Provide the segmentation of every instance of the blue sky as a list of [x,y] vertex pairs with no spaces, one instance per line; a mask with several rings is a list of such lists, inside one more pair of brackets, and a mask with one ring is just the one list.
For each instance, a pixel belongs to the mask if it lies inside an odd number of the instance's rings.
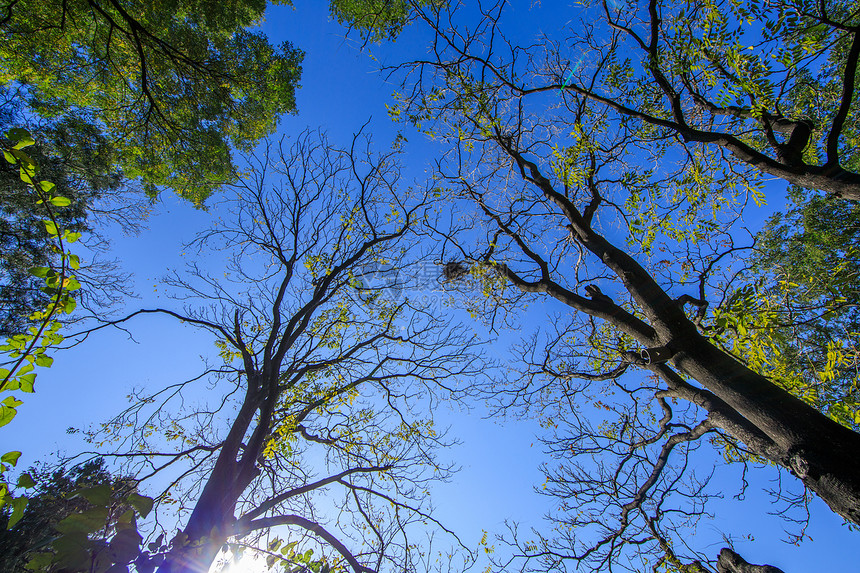
[[[25,452],[19,464],[24,467],[61,451],[74,452],[82,446],[77,437],[66,434],[66,428],[97,423],[122,407],[130,388],[181,380],[200,371],[200,356],[215,356],[215,349],[209,336],[163,317],[147,316],[129,324],[135,342],[119,331],[100,333],[75,349],[56,354],[53,368],[40,372],[35,395],[27,395],[17,418],[0,434],[0,451],[19,449]],[[378,71],[379,62],[421,53],[425,40],[419,29],[407,29],[395,45],[371,46],[362,53],[355,39],[343,39],[343,28],[329,19],[325,3],[296,0],[296,8],[271,6],[262,28],[275,42],[287,39],[306,52],[298,97],[298,115],[283,118],[279,133],[294,134],[306,127],[325,129],[333,141],[343,145],[367,121],[377,149],[387,149],[401,129],[410,141],[405,147],[406,180],[422,181],[439,149],[421,135],[389,120],[385,106],[395,88]],[[485,530],[500,534],[505,520],[520,521],[525,526],[540,526],[540,518],[550,507],[550,500],[531,491],[543,481],[537,466],[543,461],[536,422],[483,418],[484,408],[479,403],[469,412],[456,407],[436,413],[442,426],[448,424],[463,444],[444,454],[463,468],[450,483],[438,485],[432,492],[438,518],[474,544]],[[718,476],[725,485],[726,499],[714,505],[715,519],[703,521],[691,544],[714,555],[722,546],[719,530],[737,537],[751,535],[754,540],[738,542],[736,547],[750,562],[778,565],[788,573],[817,570],[856,571],[860,551],[857,539],[820,501],[814,500],[812,524],[807,534],[814,540],[797,547],[783,543],[782,521],[765,515],[774,508],[769,498],[760,493],[776,475],[770,467],[752,472],[746,501],[731,500],[739,485],[736,468],[729,468]],[[154,206],[147,230],[131,238],[112,228],[113,254],[133,276],[139,299],[128,301],[127,309],[161,307],[178,308],[180,304],[164,297],[165,289],[159,282],[167,269],[180,269],[184,263],[182,245],[210,223],[213,212],[197,210],[169,195]],[[534,37],[544,25],[556,25],[559,19],[546,20],[547,11],[527,9],[531,2],[515,2],[517,36]],[[517,336],[504,332],[495,347],[503,351]],[[566,8],[562,21],[575,19],[575,8]]]

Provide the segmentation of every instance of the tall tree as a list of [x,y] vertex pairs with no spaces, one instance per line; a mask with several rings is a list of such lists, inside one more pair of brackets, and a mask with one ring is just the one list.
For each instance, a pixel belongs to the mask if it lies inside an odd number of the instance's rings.
[[[172,511],[170,500],[191,511],[180,532],[159,556],[143,553],[137,564],[158,565],[160,572],[206,571],[225,542],[236,543],[285,526],[294,542],[309,536],[321,547],[328,564],[362,573],[385,570],[412,571],[419,560],[409,524],[415,520],[433,521],[426,508],[426,482],[447,475],[447,467],[435,461],[433,451],[443,440],[434,428],[429,410],[418,420],[411,412],[435,401],[437,391],[457,383],[458,377],[478,375],[469,337],[399,294],[398,268],[411,259],[412,229],[432,207],[430,193],[404,189],[393,153],[374,158],[359,135],[347,150],[334,147],[315,133],[304,133],[293,141],[270,145],[222,207],[230,210],[220,226],[201,235],[195,243],[229,259],[224,279],[217,279],[194,264],[188,278],[177,275],[170,281],[180,296],[205,303],[197,310],[144,309],[127,318],[150,312],[174,318],[214,334],[224,364],[208,368],[192,380],[167,385],[149,394],[134,393],[131,407],[105,425],[98,442],[120,440],[112,454],[131,463],[129,470],[142,480],[169,475],[158,512]],[[329,518],[314,502],[323,491],[333,500],[331,489],[343,492],[337,515]],[[181,405],[201,382],[208,383],[207,396],[215,405],[193,409]],[[301,554],[294,543],[285,545],[278,556],[294,565]],[[390,280],[374,281],[380,267],[390,268]]]
[[[542,561],[538,568],[563,569],[570,559],[589,564],[596,570],[629,559],[629,551],[650,558],[652,565],[682,567],[677,551],[684,539],[674,533],[671,517],[684,513],[664,506],[697,491],[695,482],[685,491],[677,489],[687,455],[705,435],[788,470],[847,521],[860,523],[860,467],[852,461],[860,450],[860,435],[826,416],[729,351],[718,334],[717,307],[737,283],[728,286],[738,262],[732,227],[740,218],[744,191],[755,192],[755,187],[728,188],[723,182],[738,182],[730,167],[717,177],[706,168],[713,155],[667,155],[665,133],[652,134],[591,94],[568,89],[540,95],[523,84],[548,73],[560,50],[549,40],[524,46],[506,34],[501,16],[506,4],[499,2],[475,15],[439,10],[420,12],[435,37],[428,53],[391,71],[404,82],[400,104],[391,113],[420,125],[452,147],[437,175],[456,198],[472,200],[481,224],[470,214],[458,229],[438,229],[449,250],[453,278],[479,284],[490,297],[490,321],[532,299],[549,299],[561,313],[545,345],[534,345],[521,385],[513,381],[493,391],[532,401],[552,428],[555,412],[573,424],[569,438],[557,440],[554,450],[566,463],[557,476],[548,476],[563,504],[554,540],[521,546],[522,554]],[[611,65],[621,52],[611,48],[583,55],[598,66],[582,73],[586,85],[600,85],[600,73],[614,71],[622,83],[627,76],[623,65]],[[609,407],[611,422],[591,430],[580,407],[589,396],[598,408]],[[614,455],[617,463],[579,466],[578,453]],[[611,405],[596,396],[595,382],[608,381],[602,390],[619,395]],[[651,376],[619,379],[635,368]]]
[[[202,201],[214,188],[234,177],[229,146],[248,147],[275,127],[279,114],[294,110],[294,90],[298,82],[301,52],[285,45],[277,52],[262,35],[243,31],[261,18],[266,2],[137,4],[120,2],[26,3],[7,2],[0,26],[4,41],[0,71],[0,131],[26,126],[39,142],[32,150],[46,180],[54,181],[73,205],[62,213],[62,227],[93,237],[99,215],[117,219],[127,229],[136,228],[143,208],[122,191],[134,188],[133,180],[141,176],[151,195],[159,184],[170,186],[195,201]],[[52,256],[41,221],[15,169],[5,166],[0,207],[6,215],[0,232],[3,248],[0,297],[0,337],[21,331],[27,324],[27,317],[46,298],[27,269],[51,264]],[[331,14],[375,38],[394,37],[407,20],[407,5],[381,7],[362,3],[331,2]],[[84,266],[78,275],[85,287],[82,302],[109,302],[122,292],[122,280],[103,262]],[[109,201],[118,197],[123,201],[108,208]]]
[[[13,0],[0,8],[0,84],[19,88],[33,112],[46,117],[71,116],[103,130],[126,177],[142,179],[150,196],[166,186],[198,204],[234,176],[232,149],[249,151],[261,138],[273,132],[282,114],[296,111],[295,92],[299,82],[303,52],[286,41],[276,48],[262,33],[249,30],[262,19],[267,3],[261,0],[235,0],[227,2],[175,0],[154,3],[137,0]],[[331,1],[331,14],[372,40],[394,37],[406,23],[409,12],[406,3],[388,3]],[[292,4],[289,0],[278,0],[274,4]]]

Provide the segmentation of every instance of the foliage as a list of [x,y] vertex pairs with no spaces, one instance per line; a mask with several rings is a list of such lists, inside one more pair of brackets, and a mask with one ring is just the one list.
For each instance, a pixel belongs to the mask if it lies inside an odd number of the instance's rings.
[[[32,371],[34,366],[50,367],[52,360],[46,353],[47,349],[61,341],[63,337],[57,333],[61,324],[54,318],[59,314],[70,314],[76,307],[76,302],[70,293],[81,286],[69,271],[79,268],[79,257],[67,251],[67,244],[78,240],[82,234],[60,227],[55,211],[69,206],[72,202],[67,198],[57,194],[56,185],[37,177],[37,164],[22,150],[34,144],[32,137],[24,129],[12,129],[6,135],[15,144],[9,149],[4,151],[5,161],[19,167],[20,177],[32,190],[31,199],[44,210],[48,218],[41,221],[49,238],[53,241],[52,250],[59,262],[59,268],[55,269],[49,266],[31,267],[30,274],[43,280],[45,285],[41,290],[49,297],[45,308],[31,314],[28,319],[36,324],[25,333],[10,336],[0,350],[8,353],[10,359],[6,364],[9,368],[0,369],[0,392],[20,390],[24,392],[33,392],[35,375]],[[15,415],[19,401],[12,396],[4,400],[0,416],[0,425],[8,424]]]
[[860,246],[860,209],[854,204],[846,204],[832,197],[818,194],[808,197],[798,193],[794,198],[794,206],[784,214],[774,215],[759,236],[746,276],[750,283],[735,291],[717,313],[716,326],[723,329],[727,345],[753,368],[777,381],[792,392],[842,424],[857,429],[860,425],[860,407],[857,339],[860,334],[858,307],[860,300],[858,289]]
[[[406,0],[332,0],[330,6],[332,15],[342,24],[346,23],[353,29],[357,30],[366,41],[377,42],[387,39],[392,39],[401,32],[409,19],[411,10],[410,3]],[[421,0],[417,5],[444,4],[446,0]]]
[[[36,143],[28,148],[27,153],[39,167],[39,178],[55,183],[55,194],[70,200],[69,205],[54,212],[58,225],[72,232],[92,234],[94,221],[108,214],[106,202],[119,199],[124,190],[121,174],[114,168],[111,149],[95,127],[66,118],[62,121],[40,125],[29,129]],[[3,214],[0,224],[0,336],[20,334],[34,324],[27,319],[36,310],[47,305],[49,297],[40,290],[44,280],[29,273],[31,268],[57,265],[57,257],[52,249],[53,241],[41,220],[45,216],[35,205],[33,187],[22,180],[16,167],[3,161],[4,167],[0,169],[0,210]],[[9,93],[5,91],[6,103],[0,110],[0,128],[4,131],[25,120]],[[121,222],[126,229],[133,229],[138,210],[135,205],[122,200]],[[107,276],[98,272],[94,281],[106,286],[115,283]],[[83,290],[102,303],[113,297],[95,297],[98,287]]]
[[200,204],[213,190],[234,178],[230,146],[247,150],[262,137],[273,131],[280,115],[295,110],[295,95],[303,53],[286,43],[274,48],[262,34],[246,30],[260,21],[266,4],[258,0],[220,2],[181,0],[119,2],[115,0],[27,0],[8,4],[0,26],[0,83],[22,90],[30,110],[47,118],[70,118],[100,127],[126,177],[142,179],[150,196],[165,186]]
[[[391,112],[449,146],[435,173],[461,212],[465,198],[476,207],[461,219],[431,230],[479,277],[489,268],[507,284],[492,286],[482,309],[492,328],[514,324],[528,302],[540,301],[553,310],[541,322],[530,308],[527,323],[543,322],[539,331],[517,348],[520,376],[508,376],[487,388],[487,396],[502,409],[539,415],[553,463],[546,466],[546,491],[559,502],[549,533],[519,534],[514,526],[505,539],[522,559],[522,570],[541,571],[671,568],[700,571],[717,562],[687,543],[685,530],[707,515],[709,469],[699,463],[707,438],[783,468],[828,502],[845,519],[857,524],[860,513],[843,504],[847,488],[827,494],[819,477],[828,474],[854,490],[852,507],[860,509],[860,465],[847,470],[844,451],[860,451],[860,435],[844,426],[835,394],[851,397],[853,376],[833,348],[820,347],[818,371],[849,373],[834,395],[802,401],[785,390],[804,391],[780,379],[780,372],[740,363],[724,349],[720,331],[734,337],[725,300],[732,290],[765,274],[764,289],[779,283],[763,261],[736,283],[743,248],[736,246],[746,203],[766,200],[754,166],[769,173],[756,158],[783,147],[765,139],[759,150],[746,136],[769,129],[798,130],[801,119],[771,117],[756,123],[747,109],[726,117],[706,105],[719,89],[700,93],[692,82],[705,80],[696,65],[668,59],[689,46],[666,38],[709,23],[707,19],[677,16],[680,5],[653,1],[644,6],[606,2],[597,7],[604,20],[583,15],[583,22],[531,38],[510,24],[507,2],[484,5],[478,20],[465,8],[420,12],[433,36],[430,49],[390,69],[403,83]],[[786,338],[793,327],[825,326],[827,318],[808,308],[795,324],[780,324]],[[842,304],[829,290],[812,303],[797,296],[797,306]],[[835,112],[824,140],[844,135]],[[721,130],[737,119],[737,142]],[[746,320],[762,319],[748,308],[738,312]],[[454,282],[453,288],[468,290],[475,281]],[[848,64],[840,80],[852,89]],[[814,471],[806,460],[829,460]],[[815,172],[820,156],[802,167]],[[694,31],[688,44],[703,37]],[[850,341],[851,330],[837,333]]]
[[[752,2],[710,0],[652,1],[640,3],[595,2],[594,6],[602,20],[565,40],[565,51],[586,53],[586,72],[577,76],[577,82],[561,91],[585,96],[642,126],[643,135],[651,131],[672,135],[690,149],[727,150],[738,169],[756,169],[790,182],[855,200],[860,198],[857,147],[856,71],[860,54],[860,26],[855,2],[838,0],[822,2],[795,0]],[[563,57],[553,62],[546,86],[536,89],[555,90],[567,64]]]
[[[53,244],[52,249],[59,263],[59,268],[55,269],[48,266],[31,268],[30,273],[44,281],[42,289],[48,299],[44,308],[35,311],[27,318],[35,324],[25,333],[12,335],[0,349],[7,354],[9,359],[0,370],[0,392],[10,392],[18,390],[27,393],[33,393],[36,375],[33,366],[50,367],[52,360],[46,353],[49,347],[60,342],[63,337],[57,332],[61,325],[56,319],[56,315],[72,313],[77,303],[70,293],[80,286],[69,270],[79,267],[79,257],[67,251],[67,243],[72,243],[80,238],[81,234],[61,227],[55,214],[57,209],[62,209],[70,205],[71,200],[56,193],[56,187],[53,183],[37,178],[37,163],[23,150],[36,143],[26,130],[15,128],[6,133],[6,137],[13,145],[3,151],[6,162],[18,167],[20,179],[31,189],[31,201],[35,202],[36,208],[44,211],[48,218],[40,221]],[[20,519],[27,503],[27,498],[23,496],[14,496],[2,475],[16,464],[21,452],[13,451],[4,454],[0,463],[0,507],[8,505],[12,508],[9,524],[13,525]],[[16,416],[18,408],[23,402],[14,396],[7,396],[0,404],[0,426],[5,426]]]
[[[31,468],[19,481],[19,485],[30,489],[29,502],[20,520],[9,528],[9,511],[5,507],[0,522],[0,566],[5,573],[23,573],[29,570],[47,570],[49,562],[54,561],[71,570],[77,569],[71,561],[73,544],[61,540],[73,536],[73,532],[86,519],[99,526],[89,544],[84,544],[84,550],[107,546],[106,536],[117,530],[119,525],[130,517],[127,512],[130,508],[127,501],[136,488],[133,480],[111,476],[102,459],[95,459],[75,467],[52,470]],[[56,553],[45,549],[53,545]]]

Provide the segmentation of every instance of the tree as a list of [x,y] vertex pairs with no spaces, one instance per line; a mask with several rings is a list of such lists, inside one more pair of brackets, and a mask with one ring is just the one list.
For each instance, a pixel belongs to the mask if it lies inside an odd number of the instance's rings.
[[[129,462],[127,471],[143,482],[157,475],[170,484],[159,496],[158,519],[175,503],[186,521],[167,547],[158,542],[138,558],[138,568],[157,566],[160,573],[207,570],[224,543],[255,546],[253,540],[276,527],[287,527],[289,543],[271,539],[259,549],[291,566],[307,567],[312,555],[317,569],[349,568],[357,573],[415,570],[417,557],[410,522],[433,521],[425,505],[427,482],[447,476],[448,468],[435,460],[433,450],[444,442],[429,419],[413,419],[412,411],[435,402],[437,391],[447,394],[459,377],[478,375],[469,337],[406,298],[397,298],[398,272],[413,254],[411,230],[433,207],[429,193],[404,189],[393,153],[374,158],[359,135],[348,149],[333,148],[323,136],[305,132],[292,143],[270,144],[222,206],[230,210],[220,226],[197,237],[196,245],[228,257],[223,281],[193,264],[188,278],[176,275],[169,281],[183,298],[202,301],[206,306],[181,312],[167,309],[141,310],[112,325],[149,312],[172,317],[213,334],[223,362],[191,380],[170,384],[149,394],[134,392],[131,406],[90,436],[93,441],[116,448],[105,453]],[[344,492],[331,528],[314,500],[324,491],[336,488]],[[202,380],[212,406],[182,407]],[[372,282],[381,267],[389,269],[391,281]]]
[[[128,230],[137,230],[143,209],[125,192],[136,187],[130,181],[141,175],[152,193],[158,183],[171,185],[198,202],[220,184],[234,177],[228,144],[248,146],[273,129],[280,114],[294,109],[293,92],[298,79],[301,51],[288,49],[280,55],[258,34],[245,37],[240,30],[261,18],[265,2],[183,6],[125,6],[121,3],[39,3],[34,7],[14,1],[8,5],[1,27],[5,37],[0,130],[26,126],[38,142],[33,151],[46,179],[53,181],[73,205],[61,214],[63,227],[93,237],[100,219],[116,219]],[[8,167],[3,173],[1,207],[6,215],[0,234],[3,250],[0,295],[0,337],[23,331],[27,316],[45,300],[27,269],[51,263],[49,242],[15,169]],[[350,23],[369,34],[393,38],[406,22],[406,6],[388,7],[384,18],[366,15],[374,7],[333,1],[330,8],[341,22]],[[84,285],[83,304],[116,302],[124,281],[104,262],[87,265],[77,274]],[[173,17],[182,25],[170,28]],[[101,239],[90,247],[106,245]],[[47,118],[33,117],[34,110]]]
[[[123,480],[96,485],[76,492],[90,504],[72,503],[83,512],[59,517],[54,523],[21,523],[30,506],[30,515],[39,514],[41,501],[33,508],[28,497],[13,489],[6,480],[6,472],[17,465],[21,451],[10,451],[0,456],[0,506],[6,519],[5,528],[18,528],[17,533],[6,539],[10,567],[23,565],[25,554],[28,558],[26,565],[28,569],[43,570],[54,561],[63,562],[63,570],[82,570],[101,573],[136,549],[140,539],[136,526],[136,516],[148,513],[152,500],[136,494],[134,483]],[[82,233],[65,228],[60,223],[71,219],[62,215],[62,210],[72,204],[71,200],[57,192],[57,185],[40,177],[38,163],[24,150],[35,145],[32,135],[24,129],[14,128],[7,131],[8,144],[3,150],[4,160],[16,167],[24,189],[18,192],[29,199],[44,218],[37,223],[45,227],[44,248],[50,252],[50,266],[33,267],[28,270],[29,274],[40,279],[44,286],[40,289],[46,296],[44,306],[34,309],[27,319],[34,324],[26,332],[9,336],[1,348],[8,358],[0,372],[0,392],[33,392],[36,375],[33,366],[50,367],[53,359],[45,352],[63,340],[57,316],[73,312],[77,303],[70,293],[81,286],[71,271],[80,267],[78,255],[70,252],[67,246],[80,238]],[[22,402],[15,396],[7,396],[0,404],[0,427],[8,424],[15,416]],[[19,475],[16,488],[27,489],[37,485],[30,474]],[[26,544],[36,532],[47,538],[34,547]],[[47,543],[51,543],[52,551],[37,551]],[[54,474],[57,481],[63,477],[59,474]],[[37,491],[38,498],[46,495]]]
[[[17,0],[7,3],[0,17],[0,36],[3,41],[0,69],[0,84],[21,88],[31,110],[45,117],[71,117],[100,128],[114,150],[119,165],[128,179],[140,178],[151,197],[166,186],[198,204],[234,176],[232,149],[248,151],[263,137],[273,132],[281,115],[296,111],[295,93],[300,77],[303,52],[286,42],[275,48],[262,33],[248,31],[262,19],[267,2],[256,0],[221,2],[187,0],[156,3],[136,0],[58,0],[49,2]],[[394,37],[406,22],[406,5],[332,1],[331,14],[375,40]]]
[[[410,3],[405,0],[332,0],[330,5],[332,14],[341,24],[347,24],[350,28],[358,31],[360,35],[365,41],[376,42],[396,37],[408,22],[412,12]],[[447,4],[446,0],[418,0],[417,5],[422,6]]]
[[854,429],[858,428],[857,359],[856,337],[859,330],[857,311],[860,300],[856,287],[860,225],[856,205],[828,195],[815,194],[811,197],[793,197],[794,205],[787,213],[774,215],[758,236],[748,262],[749,268],[742,273],[746,284],[734,291],[721,305],[721,324],[726,345],[758,371],[766,371],[783,386],[835,420]]
[[[546,425],[571,423],[570,435],[552,442],[565,466],[547,478],[562,502],[554,538],[520,545],[520,555],[539,561],[538,569],[563,569],[569,560],[601,568],[643,557],[656,567],[701,568],[676,531],[680,521],[703,511],[671,508],[681,498],[694,499],[703,478],[679,490],[686,458],[704,436],[787,470],[849,522],[860,522],[860,466],[853,464],[860,437],[795,396],[724,348],[714,302],[732,291],[738,248],[731,227],[742,215],[735,194],[685,156],[674,157],[658,144],[666,138],[643,139],[641,128],[589,94],[566,88],[560,104],[527,95],[548,90],[521,86],[542,71],[532,68],[558,52],[549,41],[523,47],[503,33],[502,2],[481,10],[480,20],[461,24],[456,11],[425,10],[420,13],[435,37],[428,54],[391,70],[403,83],[402,95],[392,114],[423,126],[452,149],[438,167],[441,182],[457,200],[470,200],[477,210],[455,229],[437,229],[448,247],[450,260],[470,270],[465,285],[477,284],[490,296],[488,320],[494,321],[531,300],[547,298],[560,313],[545,341],[526,352],[525,377],[495,390],[541,410]],[[584,409],[588,399],[599,408],[608,407],[610,422],[590,429]],[[577,454],[606,454],[615,460],[595,467]],[[594,55],[599,71],[619,53],[605,50]],[[594,386],[603,380],[602,392],[616,392],[616,402],[607,405]],[[648,376],[631,380],[622,373],[641,368]]]
[[[105,466],[104,459],[97,458],[76,467],[50,470],[46,468],[32,468],[26,473],[33,481],[34,493],[30,497],[22,517],[12,528],[7,528],[10,515],[7,505],[3,507],[0,531],[0,565],[6,573],[24,573],[29,560],[61,532],[56,529],[59,523],[73,514],[82,513],[94,507],[80,492],[84,490],[107,485],[120,496],[134,490],[134,481],[112,476]],[[117,506],[112,514],[114,520],[122,513]]]

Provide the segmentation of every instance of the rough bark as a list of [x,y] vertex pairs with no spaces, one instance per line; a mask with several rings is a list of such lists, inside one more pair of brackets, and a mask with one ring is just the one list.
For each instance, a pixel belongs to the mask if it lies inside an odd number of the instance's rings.
[[[762,376],[748,369],[699,334],[675,339],[678,352],[670,362],[679,370],[712,391],[771,440],[774,447],[767,451],[758,451],[754,444],[747,443],[743,436],[736,436],[756,453],[773,460],[790,471],[827,503],[835,513],[854,523],[860,522],[860,435],[832,420]],[[771,454],[778,451],[775,461]],[[724,428],[731,433],[731,428]]]
[[717,569],[718,573],[785,573],[780,569],[770,565],[757,565],[751,564],[746,561],[739,555],[729,548],[723,548],[720,553],[717,564]]

